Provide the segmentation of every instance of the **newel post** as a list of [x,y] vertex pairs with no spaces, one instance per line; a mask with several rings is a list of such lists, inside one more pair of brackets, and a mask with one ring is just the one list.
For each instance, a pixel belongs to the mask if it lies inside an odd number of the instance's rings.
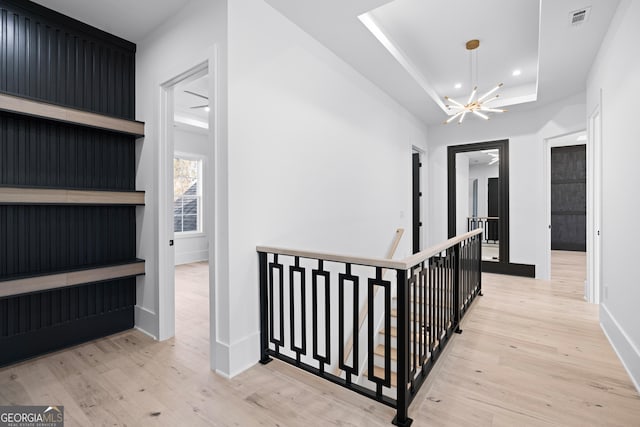
[[408,394],[409,372],[409,297],[407,277],[407,271],[398,269],[397,274],[397,355],[397,394],[396,407],[397,413],[392,422],[395,426],[406,427],[410,426],[413,420],[408,417],[408,407],[410,402]]
[[268,364],[272,359],[267,355],[268,345],[268,336],[269,332],[268,325],[268,318],[269,314],[268,309],[268,295],[267,254],[263,252],[259,252],[259,295],[260,305],[259,309],[260,321],[260,364]]
[[481,233],[476,236],[477,237],[478,255],[478,272],[477,270],[478,278],[478,294],[479,296],[483,296],[482,289],[482,237],[484,233],[484,229]]

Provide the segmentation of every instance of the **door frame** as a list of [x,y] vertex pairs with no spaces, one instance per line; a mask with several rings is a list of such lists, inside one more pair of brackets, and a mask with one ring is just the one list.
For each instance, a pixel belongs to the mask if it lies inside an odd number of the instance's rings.
[[509,139],[447,146],[448,202],[448,238],[456,236],[456,154],[482,150],[498,149],[500,158],[499,167],[499,179],[500,197],[499,208],[500,212],[499,231],[500,240],[499,251],[499,261],[482,261],[483,272],[516,275],[530,277],[535,277],[535,266],[519,264],[511,264],[509,257],[510,252],[509,213]]
[[602,296],[602,238],[601,234],[602,214],[602,125],[601,92],[600,100],[590,115],[588,121],[588,139],[590,143],[587,147],[587,268],[586,300],[591,303],[600,304]]
[[[163,340],[173,337],[175,333],[175,244],[175,234],[173,228],[173,187],[174,183],[173,170],[173,160],[175,152],[173,116],[174,116],[174,87],[182,82],[200,77],[208,72],[208,62],[202,62],[167,81],[161,85],[161,125],[159,159],[159,169],[160,183],[158,191],[159,205],[159,273],[158,281],[159,287],[159,339]],[[203,217],[203,223],[207,221]]]
[[[420,153],[415,150],[412,150],[412,156],[411,173],[412,177],[411,192],[411,231],[411,253],[418,253],[422,248],[422,241],[421,237],[423,224],[422,221],[422,193],[421,172],[422,162]],[[416,184],[418,193],[416,201]]]
[[[419,183],[421,196],[419,201],[420,215],[420,221],[422,225],[419,231],[419,245],[421,250],[424,249],[427,244],[426,233],[426,228],[425,224],[428,224],[427,218],[428,214],[426,203],[428,199],[427,192],[428,189],[425,180],[425,175],[427,171],[426,154],[425,150],[412,144],[410,168],[411,172],[410,188],[412,213],[413,213],[413,154],[417,153],[419,156],[419,160],[421,165],[419,173]],[[413,252],[413,218],[411,218],[412,233],[411,236],[412,241],[410,245],[410,251]]]
[[[587,141],[562,141],[560,140],[568,136],[585,132],[585,129],[581,129],[552,136],[544,139],[544,155],[543,160],[545,203],[545,212],[544,216],[547,226],[544,241],[545,255],[544,260],[548,275],[547,279],[550,280],[551,276],[551,185],[551,156],[552,148],[569,146],[586,145],[587,153],[587,158],[589,155],[589,138],[587,135]],[[589,182],[589,168],[587,165],[587,183]],[[589,207],[587,203],[587,225],[589,217]],[[588,243],[587,245],[587,258],[589,253]],[[587,185],[587,198],[589,191],[589,186]]]
[[158,221],[157,225],[158,239],[158,340],[165,340],[175,336],[175,254],[174,247],[169,246],[169,241],[174,240],[173,225],[173,157],[174,153],[173,128],[173,89],[176,84],[206,70],[209,76],[210,110],[209,115],[208,150],[209,160],[207,174],[209,181],[208,197],[203,210],[203,226],[209,231],[209,304],[210,334],[210,366],[213,371],[225,372],[223,352],[218,341],[219,334],[217,318],[221,315],[217,302],[225,289],[217,284],[227,282],[228,270],[221,247],[225,246],[227,241],[225,208],[228,195],[226,190],[227,176],[227,156],[225,135],[220,125],[221,119],[220,96],[219,46],[214,45],[201,56],[182,69],[186,70],[159,84],[160,98],[160,107],[157,170]]

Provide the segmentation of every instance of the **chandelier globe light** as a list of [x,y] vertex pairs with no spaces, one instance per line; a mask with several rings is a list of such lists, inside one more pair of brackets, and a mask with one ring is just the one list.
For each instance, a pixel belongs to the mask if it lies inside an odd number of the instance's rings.
[[473,39],[467,42],[465,46],[469,52],[470,58],[470,79],[473,89],[466,103],[462,103],[447,96],[443,97],[447,103],[446,107],[452,114],[445,122],[446,125],[458,119],[458,124],[461,124],[469,113],[473,114],[485,120],[489,120],[490,116],[486,113],[502,113],[508,110],[503,109],[493,108],[487,105],[498,99],[500,95],[494,93],[502,87],[504,83],[500,83],[492,89],[485,93],[481,96],[477,97],[478,92],[477,87],[477,50],[480,44],[479,40]]

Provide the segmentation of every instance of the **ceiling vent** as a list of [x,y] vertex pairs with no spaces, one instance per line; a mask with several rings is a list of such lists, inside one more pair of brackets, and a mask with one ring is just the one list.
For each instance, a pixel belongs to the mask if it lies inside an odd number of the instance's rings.
[[576,10],[570,13],[570,24],[574,26],[576,26],[580,25],[584,23],[588,20],[590,13],[591,7],[586,7],[588,8],[584,8],[577,10]]

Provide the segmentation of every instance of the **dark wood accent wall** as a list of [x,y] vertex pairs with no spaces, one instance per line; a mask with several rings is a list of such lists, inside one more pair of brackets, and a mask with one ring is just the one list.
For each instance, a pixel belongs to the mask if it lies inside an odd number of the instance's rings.
[[[63,282],[56,284],[64,272],[87,269],[85,280],[96,280],[90,269],[136,262],[136,205],[93,203],[75,205],[34,202],[32,197],[21,203],[0,203],[0,287],[20,286],[20,279],[40,276],[51,277],[50,290],[13,293],[0,299],[0,366],[133,327],[136,277],[118,277],[70,286]],[[0,93],[132,121],[135,115],[135,45],[28,1],[0,0]],[[63,123],[40,114],[14,113],[5,107],[0,113],[0,187],[39,189],[63,189],[135,192],[135,136],[79,124]]]

